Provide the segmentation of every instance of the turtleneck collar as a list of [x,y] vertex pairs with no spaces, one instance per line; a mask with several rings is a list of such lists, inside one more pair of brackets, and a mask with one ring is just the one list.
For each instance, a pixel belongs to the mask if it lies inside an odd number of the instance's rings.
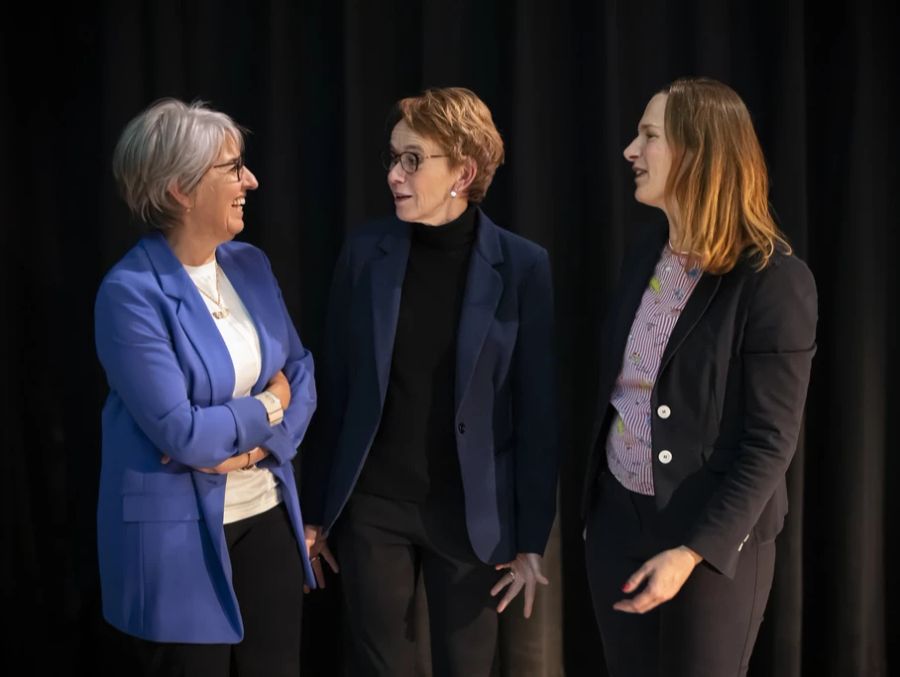
[[468,245],[474,240],[475,232],[475,220],[476,206],[470,202],[466,209],[457,219],[439,226],[429,225],[415,222],[411,224],[413,241],[432,248],[441,249],[456,249]]

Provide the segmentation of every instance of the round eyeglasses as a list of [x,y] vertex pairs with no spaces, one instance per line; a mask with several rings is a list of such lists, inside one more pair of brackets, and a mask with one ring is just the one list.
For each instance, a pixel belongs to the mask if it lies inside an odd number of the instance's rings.
[[446,154],[420,155],[411,151],[407,151],[397,154],[390,151],[384,151],[381,155],[382,164],[385,169],[390,171],[398,162],[405,173],[410,174],[415,173],[422,161],[432,158],[450,157]]

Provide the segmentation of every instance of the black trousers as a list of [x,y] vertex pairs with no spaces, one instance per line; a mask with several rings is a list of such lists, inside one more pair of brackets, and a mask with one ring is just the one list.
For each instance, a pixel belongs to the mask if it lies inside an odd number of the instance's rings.
[[589,516],[586,534],[586,563],[595,614],[600,628],[607,667],[611,677],[729,677],[745,675],[771,587],[774,573],[775,542],[758,543],[753,534],[743,546],[736,576],[732,581],[703,562],[696,567],[680,591],[673,599],[642,615],[616,611],[611,606],[625,596],[620,587],[648,559],[666,549],[676,546],[666,516],[659,514],[653,497],[629,492],[607,471],[600,478],[601,485]]
[[493,567],[478,560],[469,543],[461,499],[418,504],[354,492],[344,510],[333,538],[341,572],[351,676],[412,677],[415,673],[416,651],[414,604],[418,576],[422,574],[427,597],[433,676],[486,677],[492,669],[497,637],[497,599],[490,597],[490,589],[501,576]]
[[245,630],[244,639],[238,644],[205,644],[161,643],[132,638],[143,674],[149,677],[283,677],[298,677],[300,670],[300,645],[304,574],[297,543],[286,508],[281,504],[264,513],[224,526],[233,572],[233,584],[238,601]]

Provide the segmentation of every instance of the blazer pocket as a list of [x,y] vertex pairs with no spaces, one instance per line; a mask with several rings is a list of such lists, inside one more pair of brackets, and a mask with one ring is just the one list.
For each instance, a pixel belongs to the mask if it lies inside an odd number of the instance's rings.
[[130,522],[196,521],[200,520],[200,512],[196,496],[192,494],[177,494],[173,495],[161,494],[132,494],[123,496],[123,522]]

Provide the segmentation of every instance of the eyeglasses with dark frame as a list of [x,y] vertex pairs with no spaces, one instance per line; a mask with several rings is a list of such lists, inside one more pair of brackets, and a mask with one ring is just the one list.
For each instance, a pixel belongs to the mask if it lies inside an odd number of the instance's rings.
[[420,155],[411,151],[406,151],[398,154],[388,151],[382,151],[381,158],[383,167],[389,171],[399,162],[404,172],[408,174],[415,173],[422,161],[432,158],[450,157],[446,154]]
[[243,153],[233,160],[225,163],[218,164],[211,166],[214,168],[229,168],[229,171],[234,171],[238,181],[242,181],[242,175],[245,161]]

